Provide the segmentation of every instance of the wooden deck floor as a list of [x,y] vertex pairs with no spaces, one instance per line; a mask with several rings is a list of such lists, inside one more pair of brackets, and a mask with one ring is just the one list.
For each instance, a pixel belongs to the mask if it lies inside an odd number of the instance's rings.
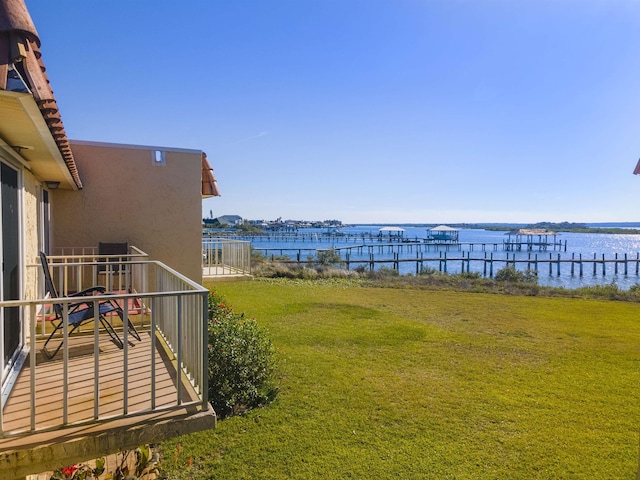
[[[151,362],[155,362],[156,374],[155,397],[157,407],[177,405],[176,370],[164,350],[157,345],[156,352],[151,352],[151,338],[149,332],[142,332],[140,343],[130,337],[128,352],[126,377],[128,384],[126,399],[124,391],[125,375],[124,350],[119,349],[106,335],[101,335],[99,344],[98,401],[98,415],[100,419],[146,411],[152,408]],[[63,422],[63,370],[62,349],[52,360],[48,360],[39,350],[37,354],[35,405],[31,405],[29,358],[24,366],[5,406],[3,428],[4,432],[29,431],[31,410],[34,410],[37,430],[61,426]],[[95,375],[94,368],[93,335],[72,338],[69,348],[68,408],[68,423],[94,422],[94,387]],[[183,384],[182,391],[182,403],[196,400],[191,387]],[[8,439],[0,439],[1,451]]]

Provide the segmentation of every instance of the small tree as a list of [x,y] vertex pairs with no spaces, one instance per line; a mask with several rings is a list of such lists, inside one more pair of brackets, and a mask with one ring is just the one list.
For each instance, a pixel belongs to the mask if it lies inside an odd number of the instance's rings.
[[262,228],[256,225],[254,225],[250,222],[246,220],[244,220],[236,229],[245,234],[259,234],[263,232]]

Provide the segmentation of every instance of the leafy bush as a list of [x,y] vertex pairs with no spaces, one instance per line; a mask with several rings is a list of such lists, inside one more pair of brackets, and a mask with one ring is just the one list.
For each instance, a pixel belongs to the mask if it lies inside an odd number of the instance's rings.
[[241,413],[247,410],[269,403],[276,397],[278,390],[274,383],[275,367],[274,350],[267,331],[253,319],[245,318],[244,314],[237,314],[225,303],[223,297],[210,290],[209,299],[208,345],[209,399],[214,409],[221,418]]
[[640,294],[640,284],[636,283],[629,288],[629,292],[634,296],[639,296]]
[[317,250],[317,260],[320,265],[338,265],[342,263],[342,260],[339,252],[336,252],[334,248],[331,248],[327,250]]
[[384,266],[376,270],[371,271],[367,273],[368,278],[373,279],[385,279],[398,277],[400,276],[398,271],[394,269],[389,267]]
[[[612,300],[618,299],[624,296],[624,292],[620,290],[614,279],[611,283],[604,285],[595,285],[576,289],[576,293],[580,295],[586,295],[590,297],[603,298],[608,298]],[[636,286],[632,286],[629,290],[633,297],[636,293]]]
[[495,277],[495,281],[500,282],[522,283],[533,284],[537,284],[537,271],[528,269],[524,271],[517,270],[514,266],[510,265],[501,269],[497,272]]
[[418,275],[423,276],[440,275],[441,273],[438,269],[430,267],[422,267],[420,270]]
[[473,280],[482,278],[482,274],[479,272],[474,272],[467,271],[457,274],[460,278]]
[[134,450],[125,450],[116,454],[115,461],[109,462],[110,466],[107,472],[105,458],[98,458],[91,462],[76,464],[55,470],[51,475],[50,480],[91,480],[104,478],[114,480],[146,480],[152,478],[157,478],[159,471],[157,467],[159,457],[157,452],[152,452],[151,446],[147,444],[139,447]]

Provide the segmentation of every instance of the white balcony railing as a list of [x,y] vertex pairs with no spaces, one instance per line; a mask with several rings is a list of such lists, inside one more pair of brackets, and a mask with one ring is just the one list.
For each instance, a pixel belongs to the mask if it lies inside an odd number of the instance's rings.
[[203,272],[205,276],[226,275],[249,275],[251,272],[251,242],[225,239],[204,236],[202,242]]
[[[60,295],[54,302],[63,306],[63,327],[60,334],[51,342],[63,342],[60,351],[50,360],[41,354],[42,344],[51,332],[52,298],[45,298],[42,268],[39,264],[29,265],[28,269],[38,271],[27,278],[38,278],[38,299],[0,302],[0,308],[15,307],[20,309],[28,358],[0,412],[0,436],[37,432],[163,410],[177,409],[193,405],[201,411],[208,410],[207,343],[207,290],[161,263],[144,259],[147,255],[138,250],[112,263],[97,260],[95,252],[66,252],[49,258],[52,279]],[[90,302],[96,314],[103,300],[114,300],[122,309],[122,321],[116,315],[110,319],[123,343],[122,348],[111,342],[99,323],[91,321],[69,336],[69,305],[80,300]],[[89,297],[74,297],[73,293],[95,285],[105,285],[109,291],[105,294]],[[136,341],[125,326],[130,320],[140,334],[141,341]]]

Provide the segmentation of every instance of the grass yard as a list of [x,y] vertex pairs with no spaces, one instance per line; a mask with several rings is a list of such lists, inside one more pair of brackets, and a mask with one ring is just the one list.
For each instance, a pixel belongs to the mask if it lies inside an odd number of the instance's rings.
[[640,303],[495,295],[436,290],[364,287],[336,281],[255,281],[215,286],[237,312],[243,311],[268,328],[279,353],[280,393],[275,404],[219,423],[216,430],[186,436],[163,444],[166,471],[170,479],[635,479],[640,425]]

